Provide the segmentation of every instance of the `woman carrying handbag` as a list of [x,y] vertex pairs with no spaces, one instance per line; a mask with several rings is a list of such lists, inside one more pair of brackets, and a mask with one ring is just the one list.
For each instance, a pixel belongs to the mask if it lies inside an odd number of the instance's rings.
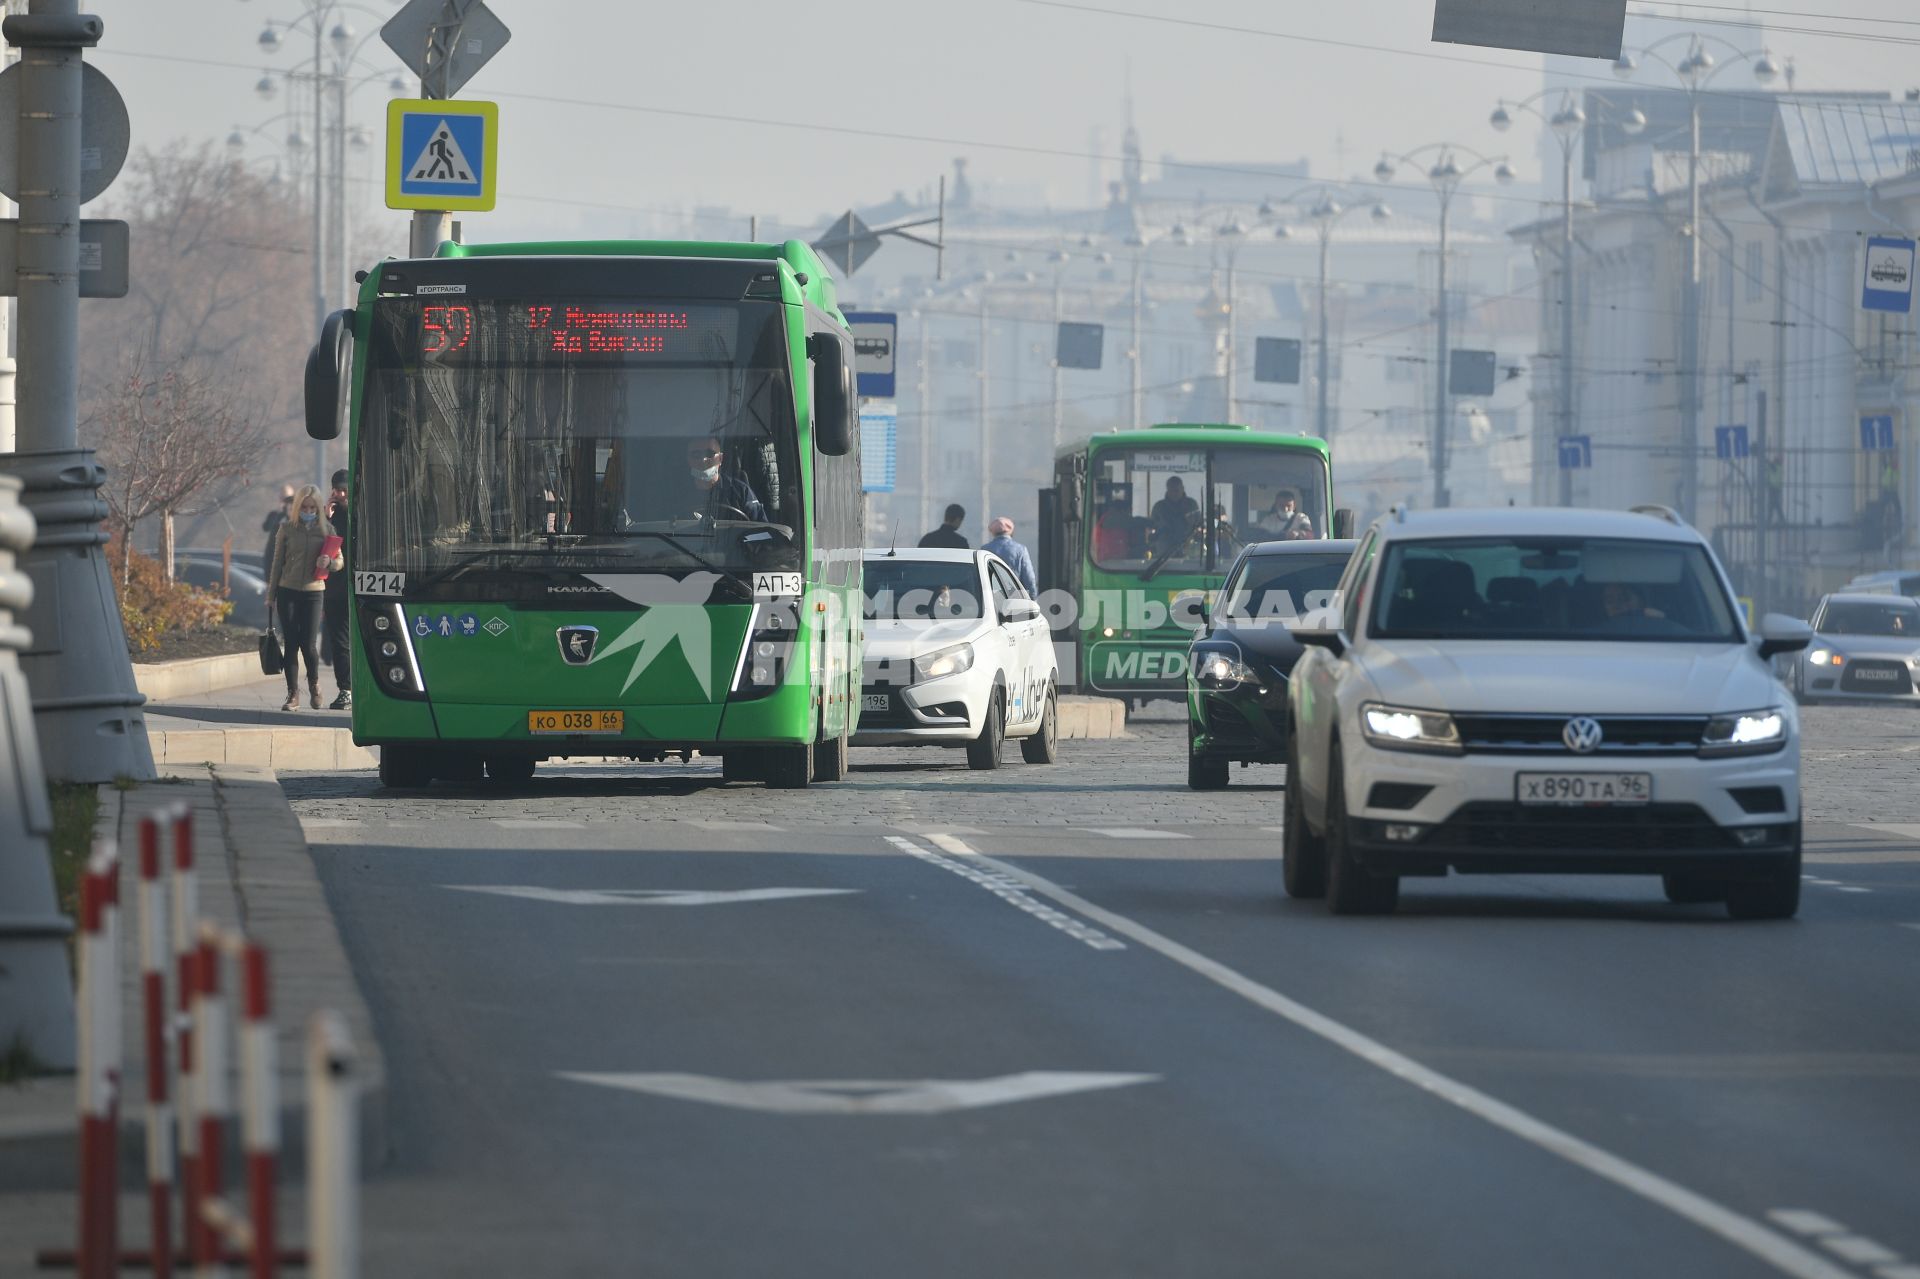
[[345,566],[337,537],[326,517],[319,488],[306,484],[295,493],[293,517],[281,525],[276,535],[273,559],[268,575],[268,607],[277,616],[285,645],[284,670],[288,695],[283,711],[299,709],[298,676],[301,657],[305,658],[311,706],[316,709],[323,707],[319,686],[319,642],[321,610],[327,576]]

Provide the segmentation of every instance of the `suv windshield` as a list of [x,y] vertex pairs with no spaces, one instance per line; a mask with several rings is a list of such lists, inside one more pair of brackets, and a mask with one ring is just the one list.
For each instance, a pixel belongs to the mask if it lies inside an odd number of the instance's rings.
[[1321,609],[1337,607],[1336,588],[1348,561],[1347,555],[1250,554],[1222,592],[1225,602],[1219,615],[1235,621],[1293,620]]
[[1264,540],[1297,540],[1324,537],[1327,532],[1325,463],[1318,451],[1306,448],[1234,446],[1216,447],[1176,446],[1105,449],[1095,456],[1092,478],[1091,554],[1096,567],[1150,577],[1163,573],[1222,572],[1245,545]]
[[1697,544],[1634,539],[1523,537],[1409,541],[1390,544],[1372,607],[1371,636],[1389,638],[1738,642],[1740,633],[1732,606],[1705,549]]
[[367,378],[357,563],[430,575],[471,563],[511,571],[589,564],[679,573],[798,567],[799,478],[788,350],[780,305],[772,302],[475,297],[446,303],[410,297],[380,300],[374,307]]
[[1885,603],[1861,601],[1829,601],[1823,609],[1815,627],[1819,632],[1832,635],[1887,636],[1920,638],[1920,609],[1911,604],[1889,600]]
[[936,561],[891,559],[867,561],[864,569],[865,617],[870,620],[927,620],[978,619],[983,616],[978,571],[972,560]]

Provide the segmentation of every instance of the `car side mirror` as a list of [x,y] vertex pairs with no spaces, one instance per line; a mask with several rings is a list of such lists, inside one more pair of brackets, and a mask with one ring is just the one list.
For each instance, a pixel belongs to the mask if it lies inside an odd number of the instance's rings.
[[1355,536],[1356,513],[1350,508],[1338,508],[1334,511],[1331,536],[1338,540],[1351,539]]
[[323,322],[318,340],[311,350],[305,367],[303,390],[307,433],[315,440],[327,441],[339,438],[344,428],[350,399],[349,392],[353,351],[352,310],[340,310],[329,315]]
[[1009,598],[1002,607],[1003,621],[1009,623],[1035,620],[1040,616],[1040,608],[1036,601],[1025,598]]
[[1762,618],[1758,631],[1758,654],[1763,661],[1780,654],[1803,650],[1811,643],[1814,633],[1812,627],[1805,621],[1781,614],[1768,614]]
[[1320,626],[1294,628],[1289,632],[1295,640],[1304,646],[1323,648],[1336,657],[1344,655],[1348,646],[1345,633],[1336,627]]
[[840,335],[825,332],[811,334],[807,339],[807,353],[813,364],[813,436],[817,451],[828,456],[843,456],[852,450],[857,409],[853,369]]

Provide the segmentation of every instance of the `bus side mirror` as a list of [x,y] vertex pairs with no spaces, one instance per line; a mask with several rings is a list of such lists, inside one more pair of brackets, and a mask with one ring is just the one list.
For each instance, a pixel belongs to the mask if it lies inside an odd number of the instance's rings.
[[304,400],[307,432],[312,439],[325,441],[339,438],[345,426],[348,406],[353,344],[352,322],[354,312],[341,309],[329,315],[322,325],[319,339],[308,355],[304,376]]
[[830,456],[844,456],[852,450],[857,408],[853,370],[840,337],[832,333],[816,333],[807,337],[808,355],[814,366],[813,429],[815,445],[820,453]]
[[1332,538],[1341,540],[1350,539],[1355,536],[1356,513],[1350,508],[1337,508],[1334,513],[1332,528]]

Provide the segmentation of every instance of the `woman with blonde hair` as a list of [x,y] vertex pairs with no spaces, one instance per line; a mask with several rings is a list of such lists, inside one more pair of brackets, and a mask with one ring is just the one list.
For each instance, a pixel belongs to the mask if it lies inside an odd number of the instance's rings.
[[276,610],[285,646],[284,670],[288,694],[283,711],[298,710],[298,659],[304,655],[312,708],[321,709],[318,652],[321,610],[327,576],[344,568],[344,558],[336,551],[327,555],[325,542],[336,534],[327,518],[322,495],[316,485],[303,485],[294,496],[292,516],[279,526],[268,571],[267,604]]

